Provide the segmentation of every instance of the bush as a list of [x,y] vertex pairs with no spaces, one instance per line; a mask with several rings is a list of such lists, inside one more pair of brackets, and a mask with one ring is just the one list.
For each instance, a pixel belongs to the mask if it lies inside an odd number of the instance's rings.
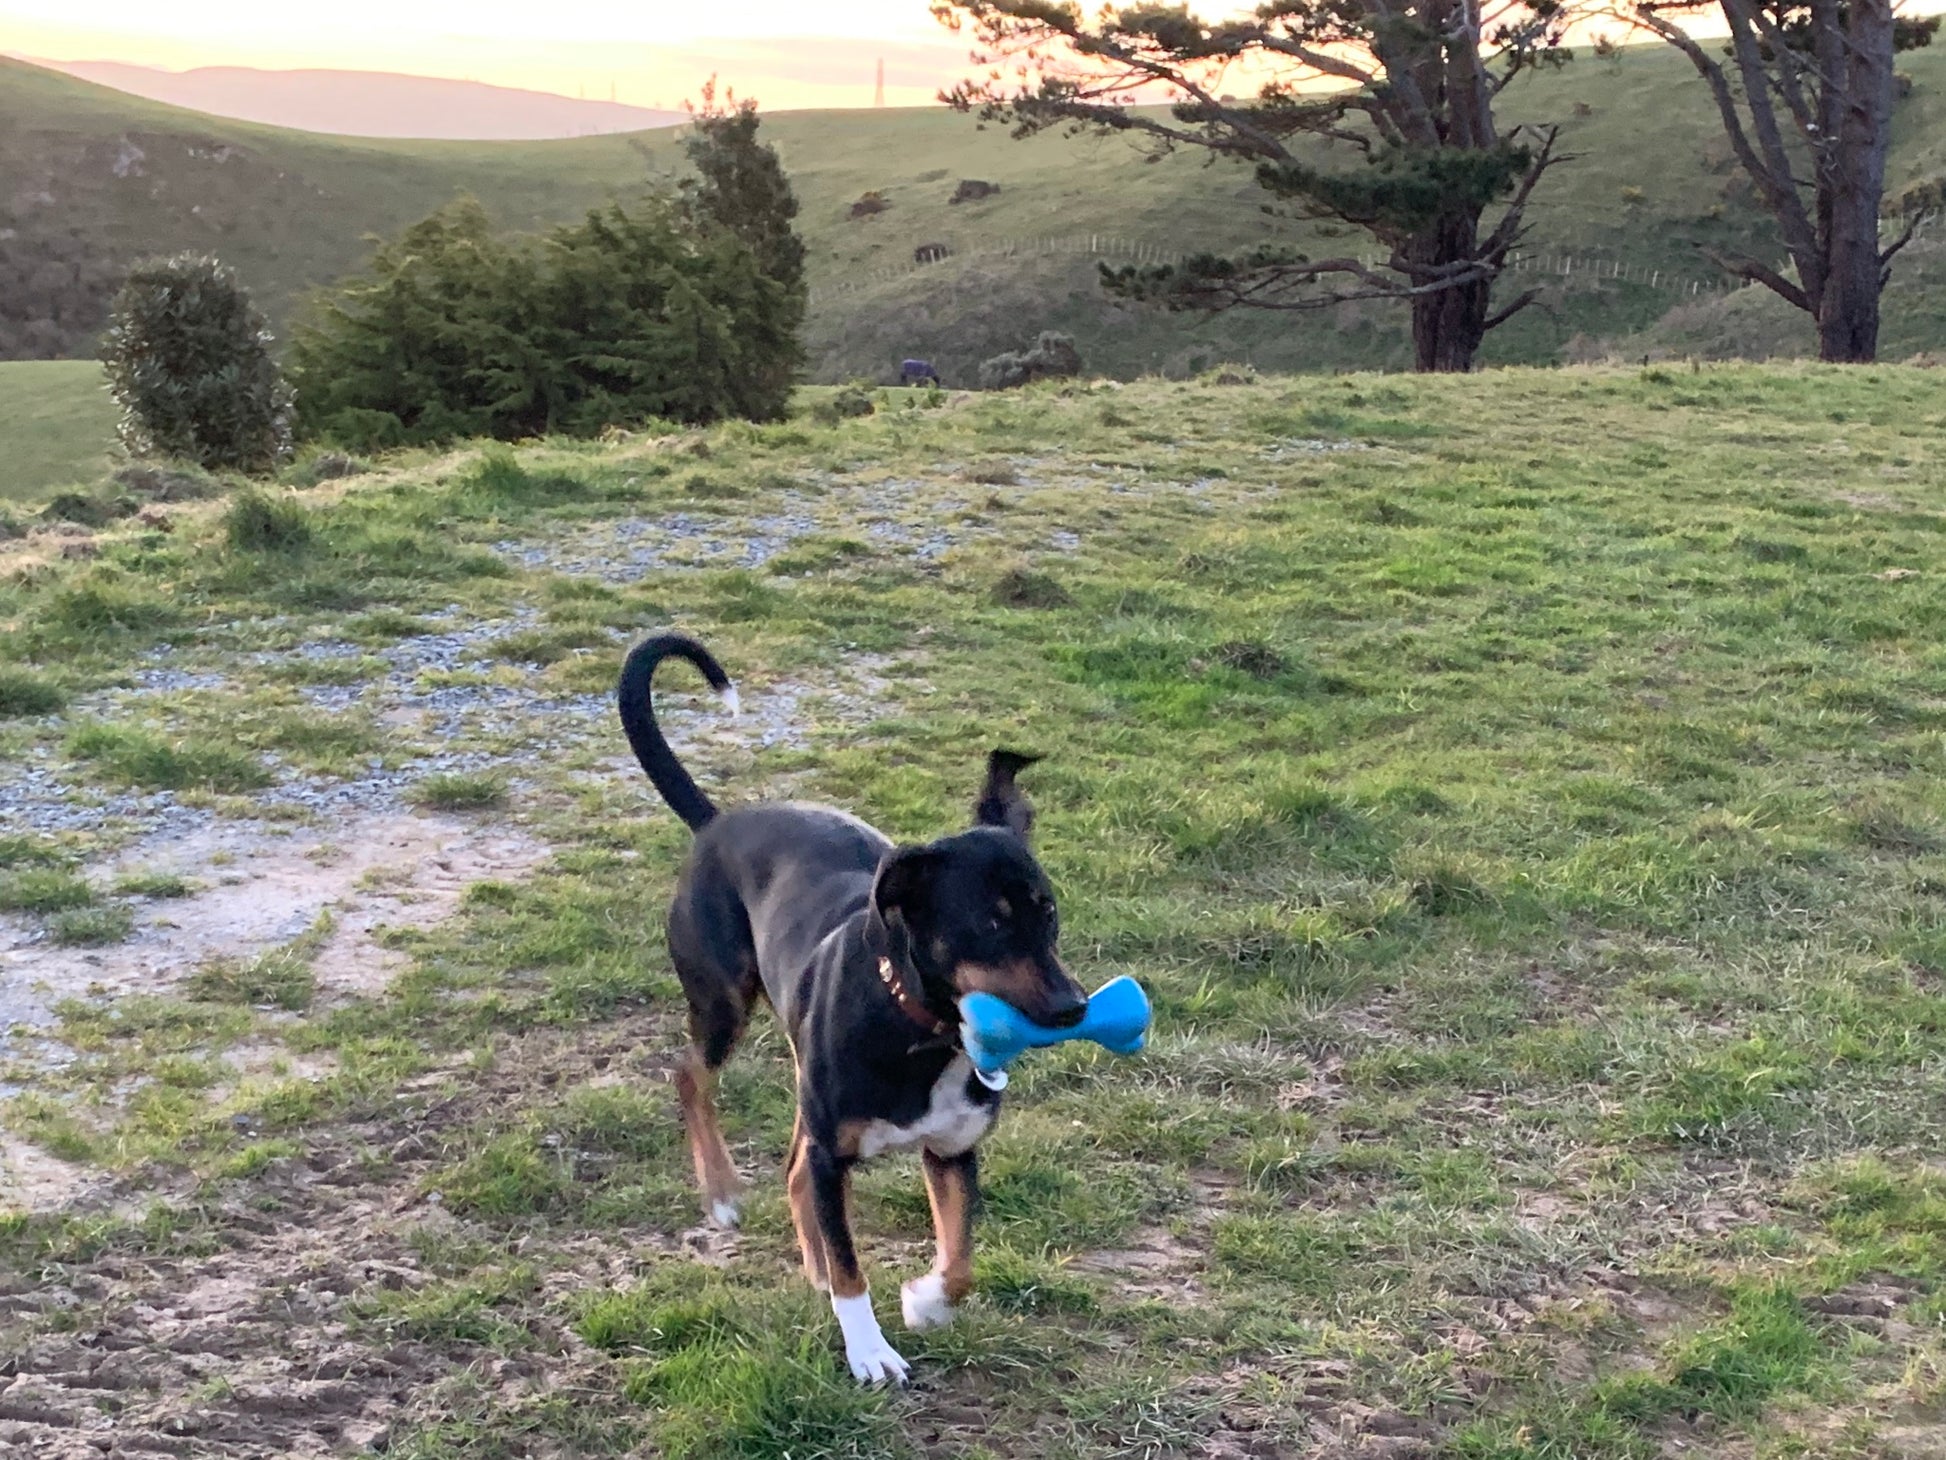
[[877,410],[868,386],[860,382],[852,382],[838,389],[826,400],[813,407],[813,416],[825,424],[833,424],[842,419],[872,415]]
[[378,248],[368,274],[319,304],[298,332],[293,358],[302,433],[354,449],[433,443],[471,435],[517,440],[553,433],[589,436],[654,417],[698,425],[729,417],[781,418],[800,351],[795,335],[803,290],[768,275],[753,248],[729,228],[689,217],[666,200],[652,199],[632,209],[614,204],[532,242],[497,238],[482,207],[469,199],[451,205]]
[[131,269],[115,300],[102,350],[110,391],[122,414],[118,426],[121,442],[133,455],[175,457],[205,467],[265,471],[288,452],[293,399],[272,354],[272,340],[264,320],[230,269],[208,256],[186,254],[140,263]]
[[1074,376],[1080,372],[1082,363],[1071,336],[1044,330],[1030,350],[1015,352],[1006,352],[987,359],[979,369],[979,381],[982,389],[993,390],[1016,388],[1041,378]]

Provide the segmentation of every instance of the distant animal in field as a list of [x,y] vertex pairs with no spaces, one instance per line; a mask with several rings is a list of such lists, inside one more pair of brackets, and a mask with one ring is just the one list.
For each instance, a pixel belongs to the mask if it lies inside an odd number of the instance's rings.
[[900,385],[910,386],[925,383],[937,388],[941,383],[939,373],[931,363],[924,360],[907,358],[900,363]]

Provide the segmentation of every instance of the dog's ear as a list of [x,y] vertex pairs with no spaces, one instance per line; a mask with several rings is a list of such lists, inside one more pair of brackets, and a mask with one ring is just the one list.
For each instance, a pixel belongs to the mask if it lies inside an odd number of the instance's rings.
[[1024,840],[1029,836],[1034,820],[1034,809],[1016,783],[1016,775],[1042,758],[1036,755],[996,749],[989,756],[986,780],[974,809],[976,824],[1010,829]]
[[914,913],[923,911],[928,903],[932,883],[946,856],[934,846],[908,846],[895,849],[878,867],[872,891],[872,901],[881,916],[890,919],[897,914],[910,924]]

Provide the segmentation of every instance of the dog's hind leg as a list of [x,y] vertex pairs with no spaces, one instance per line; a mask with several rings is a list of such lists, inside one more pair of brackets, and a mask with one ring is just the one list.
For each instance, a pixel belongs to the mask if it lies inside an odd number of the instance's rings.
[[807,1144],[801,1113],[794,1128],[786,1169],[786,1183],[792,1217],[799,1243],[806,1277],[817,1291],[829,1293],[831,1289],[829,1266],[822,1234],[819,1225]]
[[747,1028],[751,1004],[762,994],[750,959],[748,974],[738,971],[736,950],[710,947],[710,940],[689,936],[685,920],[672,913],[669,947],[689,1005],[688,1025],[691,1043],[676,1071],[676,1083],[705,1213],[709,1220],[724,1228],[735,1227],[739,1218],[740,1180],[720,1126],[715,1097],[719,1072]]
[[937,1257],[934,1270],[903,1285],[901,1292],[903,1317],[907,1328],[916,1330],[942,1326],[952,1320],[957,1304],[972,1290],[973,1223],[979,1200],[976,1157],[971,1149],[955,1157],[941,1157],[926,1149],[921,1156],[936,1233]]
[[677,1070],[676,1083],[696,1173],[707,1216],[719,1227],[734,1228],[739,1221],[740,1180],[720,1126],[715,1099],[721,1060],[709,1060],[710,1041],[701,1038],[691,1044]]

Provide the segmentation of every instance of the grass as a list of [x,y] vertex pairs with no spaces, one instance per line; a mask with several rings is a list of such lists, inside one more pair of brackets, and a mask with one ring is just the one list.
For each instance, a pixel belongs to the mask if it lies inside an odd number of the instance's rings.
[[41,716],[56,713],[65,707],[67,698],[59,687],[40,674],[13,666],[0,667],[0,719]]
[[[225,686],[161,694],[107,725],[12,721],[8,750],[112,787],[161,747],[305,756],[350,778],[392,727],[298,708],[296,686],[352,687],[458,620],[515,628],[473,666],[425,671],[443,695],[543,683],[547,710],[501,728],[449,808],[522,786],[502,818],[548,838],[555,859],[529,878],[477,882],[448,921],[383,934],[400,964],[387,992],[351,996],[316,972],[316,942],[202,969],[164,998],[73,1001],[50,1033],[76,1053],[0,1114],[38,1146],[173,1193],[168,1224],[34,1218],[0,1227],[0,1257],[165,1306],[209,1271],[270,1257],[280,1325],[262,1343],[295,1372],[386,1359],[395,1454],[1161,1456],[1341,1437],[1347,1451],[1521,1460],[1642,1460],[1672,1452],[1903,1456],[1942,1403],[1946,887],[1940,754],[1946,435],[1929,371],[1786,366],[1050,387],[844,421],[721,426],[691,437],[455,454],[296,494],[311,544],[286,554],[233,545],[221,508],[154,543],[132,526],[106,531],[102,558],[0,582],[0,664],[53,665],[76,700],[130,678],[162,642]],[[876,1305],[922,1382],[905,1396],[852,1388],[824,1305],[802,1285],[778,1170],[793,1125],[787,1041],[760,1017],[722,1080],[724,1126],[752,1188],[734,1242],[703,1234],[669,1068],[685,1037],[661,919],[689,839],[628,770],[598,702],[623,641],[671,622],[704,637],[739,681],[760,729],[731,744],[693,678],[671,674],[662,696],[680,750],[721,805],[777,794],[828,799],[909,840],[958,827],[993,744],[1035,749],[1036,845],[1061,898],[1065,957],[1090,985],[1129,971],[1150,991],[1157,1031],[1136,1060],[1069,1045],[1022,1059],[983,1161],[978,1295],[952,1330],[898,1330],[895,1286],[929,1262],[930,1212],[911,1162],[862,1167],[852,1185]],[[697,508],[686,483],[705,460],[726,542],[789,510],[807,519],[788,568],[655,567],[625,585],[537,561],[488,569],[483,544],[576,545]],[[42,922],[176,889],[111,876],[112,833],[0,839],[0,894]],[[191,1392],[174,1357],[137,1337],[142,1373],[118,1429]],[[11,1346],[57,1344],[74,1319],[50,1305],[0,1317]],[[316,680],[274,651],[329,639],[370,649]],[[968,487],[965,463],[1005,461],[1012,475]]]
[[66,485],[94,482],[106,472],[115,438],[115,412],[103,382],[101,367],[90,359],[0,362],[0,418],[9,422],[7,461],[0,468],[0,503],[37,501]]
[[68,740],[67,749],[74,758],[94,764],[103,778],[113,784],[165,790],[201,789],[236,792],[258,789],[269,784],[269,774],[257,760],[241,750],[217,742],[176,740],[132,726],[98,722],[81,726]]
[[496,773],[472,773],[452,772],[428,775],[413,788],[412,797],[415,803],[427,809],[442,811],[468,811],[489,809],[504,804],[506,797],[505,777]]
[[310,1006],[316,987],[312,964],[336,925],[328,913],[297,939],[248,960],[220,959],[198,968],[185,983],[184,992],[190,999],[211,1004],[267,1006],[297,1013]]
[[94,894],[85,880],[67,871],[50,868],[30,868],[0,874],[0,911],[23,911],[39,913],[58,913],[85,907],[94,901]]

